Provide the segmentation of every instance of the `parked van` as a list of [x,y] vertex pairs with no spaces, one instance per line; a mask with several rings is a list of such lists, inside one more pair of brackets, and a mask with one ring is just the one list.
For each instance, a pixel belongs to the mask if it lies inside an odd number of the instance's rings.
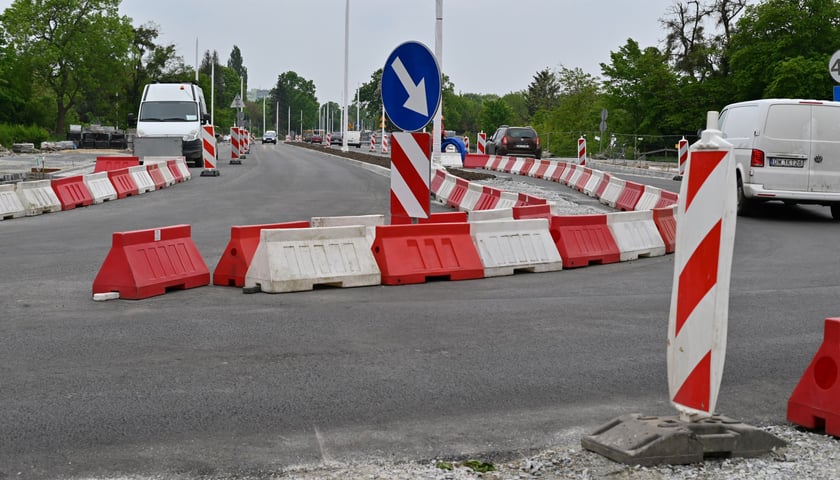
[[719,127],[727,141],[733,144],[737,171],[738,211],[739,215],[748,215],[754,203],[766,201],[780,201],[790,204],[817,204],[831,207],[832,218],[840,221],[840,102],[790,99],[765,99],[730,104],[720,112]]
[[201,126],[210,121],[202,89],[197,85],[189,83],[154,83],[145,86],[141,99],[137,121],[136,137],[180,137],[182,141],[182,154],[188,162],[200,167],[203,163],[202,154]]

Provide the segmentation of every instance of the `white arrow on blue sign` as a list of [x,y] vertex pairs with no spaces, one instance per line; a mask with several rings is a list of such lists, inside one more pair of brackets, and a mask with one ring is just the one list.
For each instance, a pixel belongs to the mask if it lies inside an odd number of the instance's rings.
[[441,99],[441,74],[435,55],[422,43],[411,41],[400,45],[390,54],[384,66],[381,83],[382,99],[385,110],[394,125],[405,131],[417,131],[423,129],[429,122],[437,110]]

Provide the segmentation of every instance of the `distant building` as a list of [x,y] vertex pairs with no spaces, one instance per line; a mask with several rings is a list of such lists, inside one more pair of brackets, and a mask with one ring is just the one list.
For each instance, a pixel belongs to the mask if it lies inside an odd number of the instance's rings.
[[270,93],[270,90],[256,89],[252,89],[247,92],[247,99],[250,101],[255,102],[264,98],[269,97]]

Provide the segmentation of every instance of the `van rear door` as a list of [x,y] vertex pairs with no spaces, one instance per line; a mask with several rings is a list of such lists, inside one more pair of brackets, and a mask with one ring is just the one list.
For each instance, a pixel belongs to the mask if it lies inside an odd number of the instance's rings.
[[798,103],[781,103],[769,105],[760,146],[756,146],[765,153],[765,167],[756,169],[755,183],[761,183],[766,190],[808,191],[809,182],[811,135],[811,105]]
[[814,192],[829,192],[840,193],[840,104],[816,104],[811,106],[811,138],[812,142],[811,151],[809,191]]

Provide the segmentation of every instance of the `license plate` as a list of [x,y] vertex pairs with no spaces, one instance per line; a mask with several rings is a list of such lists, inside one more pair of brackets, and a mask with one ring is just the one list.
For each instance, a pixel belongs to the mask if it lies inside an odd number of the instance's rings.
[[769,165],[772,167],[785,167],[800,168],[804,167],[805,159],[785,158],[769,158]]
[[529,145],[527,144],[517,144],[516,143],[515,148],[529,148]]

